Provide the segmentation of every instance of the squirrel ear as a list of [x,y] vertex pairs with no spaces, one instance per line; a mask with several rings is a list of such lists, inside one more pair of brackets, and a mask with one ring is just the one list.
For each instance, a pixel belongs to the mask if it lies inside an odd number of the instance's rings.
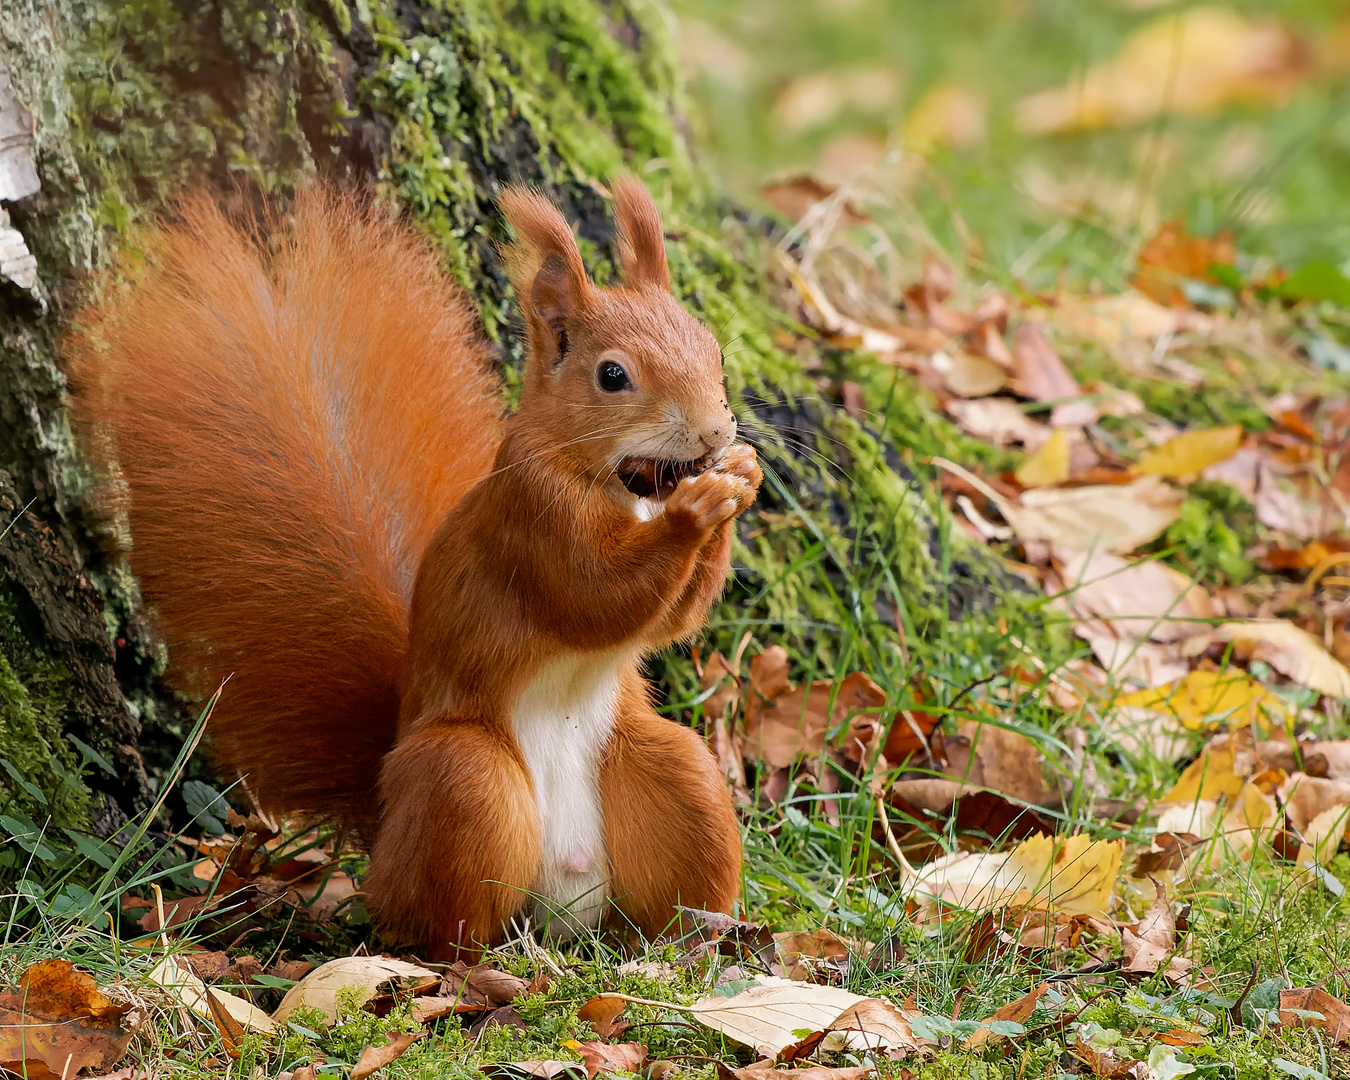
[[590,283],[572,232],[560,212],[545,196],[526,188],[512,187],[502,193],[499,204],[503,217],[515,233],[515,240],[505,251],[509,275],[529,326],[532,353],[552,368],[562,361],[568,350],[567,322],[586,306]]
[[626,284],[634,288],[653,287],[669,292],[671,285],[664,243],[664,233],[660,214],[651,196],[641,181],[631,174],[625,173],[616,178],[613,184],[616,220],[619,227],[619,246]]

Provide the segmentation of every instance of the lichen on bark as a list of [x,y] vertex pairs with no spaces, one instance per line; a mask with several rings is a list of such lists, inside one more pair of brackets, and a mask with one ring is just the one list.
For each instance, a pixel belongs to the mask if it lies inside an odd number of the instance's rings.
[[[0,55],[34,113],[41,194],[12,209],[38,260],[43,286],[1,316],[0,410],[17,424],[0,442],[0,466],[12,474],[13,499],[60,550],[50,564],[76,582],[65,599],[80,628],[65,640],[40,618],[41,588],[5,561],[0,593],[29,614],[24,629],[0,636],[6,733],[34,731],[33,775],[57,777],[75,762],[57,733],[92,728],[79,703],[97,681],[102,725],[95,749],[115,760],[124,782],[104,785],[106,798],[129,811],[145,804],[182,717],[153,681],[161,652],[138,616],[134,586],[109,544],[109,530],[84,504],[82,468],[62,408],[60,337],[117,252],[134,252],[138,225],[171,209],[176,192],[206,183],[233,199],[280,198],[315,174],[370,188],[416,220],[481,307],[485,332],[501,345],[507,381],[519,365],[510,288],[498,260],[495,198],[502,184],[525,181],[543,188],[576,224],[583,252],[599,278],[612,276],[615,252],[603,184],[622,167],[639,171],[665,213],[675,291],[724,338],[730,393],[773,473],[758,509],[743,521],[733,588],[714,614],[711,640],[726,647],[746,627],[825,667],[842,662],[845,638],[877,651],[960,619],[987,627],[1024,603],[1011,578],[989,556],[946,527],[940,507],[897,450],[932,454],[949,435],[907,403],[864,426],[839,409],[803,366],[796,346],[807,341],[765,285],[773,242],[770,224],[725,202],[684,141],[678,73],[662,10],[639,0],[164,0],[17,0],[0,12]],[[671,686],[688,682],[688,665],[663,664]],[[865,358],[834,355],[830,364],[857,365],[879,379]],[[85,814],[77,792],[64,813]]]

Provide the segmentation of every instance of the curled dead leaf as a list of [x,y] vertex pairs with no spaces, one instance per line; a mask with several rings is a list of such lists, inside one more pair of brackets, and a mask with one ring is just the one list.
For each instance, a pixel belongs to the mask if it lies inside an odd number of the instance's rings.
[[401,1056],[417,1041],[427,1035],[426,1030],[410,1033],[388,1033],[386,1037],[387,1041],[384,1046],[366,1046],[350,1074],[350,1080],[364,1080],[378,1070],[390,1064]]
[[122,1019],[132,1006],[109,999],[98,987],[92,975],[76,969],[70,961],[51,958],[28,966],[15,990],[0,991],[0,1069],[32,1078],[73,1076],[84,1069],[108,1070],[124,1055],[133,1033],[122,1025]]

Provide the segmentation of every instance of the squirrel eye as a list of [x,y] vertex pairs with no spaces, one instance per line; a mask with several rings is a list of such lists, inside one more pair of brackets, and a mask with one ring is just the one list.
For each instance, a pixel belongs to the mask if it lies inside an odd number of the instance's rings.
[[606,361],[599,366],[596,373],[597,384],[603,390],[610,393],[622,391],[631,387],[631,381],[623,366],[616,362]]

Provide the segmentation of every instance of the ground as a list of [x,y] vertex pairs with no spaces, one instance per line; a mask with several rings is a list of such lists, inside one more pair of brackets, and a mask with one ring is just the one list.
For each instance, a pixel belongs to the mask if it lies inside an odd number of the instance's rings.
[[[1050,136],[1018,130],[1015,102],[1116,53],[1157,14],[1077,5],[839,5],[851,13],[688,2],[677,36],[696,82],[687,100],[664,51],[619,51],[585,4],[532,4],[532,29],[474,68],[462,64],[482,35],[502,32],[482,5],[413,29],[374,4],[362,54],[363,5],[290,28],[319,53],[344,36],[366,67],[354,84],[390,194],[413,208],[484,305],[490,330],[505,326],[481,177],[442,150],[449,136],[521,152],[491,106],[504,93],[557,143],[527,150],[576,213],[604,206],[585,179],[656,158],[644,174],[669,217],[677,289],[723,336],[730,386],[750,432],[775,444],[761,504],[740,536],[737,577],[698,646],[653,661],[671,717],[704,729],[741,798],[747,852],[741,919],[711,950],[687,940],[625,950],[612,940],[544,948],[520,942],[487,960],[526,980],[505,1023],[470,1031],[487,1006],[443,1018],[386,1069],[392,1076],[470,1075],[496,1062],[578,1059],[597,1032],[575,1014],[601,991],[643,998],[623,1013],[650,1058],[701,1079],[760,1057],[674,1008],[769,970],[892,1000],[925,1045],[900,1057],[816,1050],[824,1065],[923,1078],[1207,1073],[1226,1078],[1350,1075],[1350,1058],[1333,1013],[1280,1001],[1280,991],[1319,987],[1343,1001],[1350,990],[1350,859],[1333,844],[1301,857],[1316,815],[1300,810],[1297,782],[1344,807],[1345,685],[1344,526],[1312,527],[1208,469],[1239,459],[1322,490],[1340,490],[1349,302],[1326,273],[1311,297],[1285,287],[1309,266],[1343,267],[1348,253],[1342,10],[1309,2],[1280,12],[1290,49],[1212,109]],[[272,1009],[307,964],[380,945],[345,877],[362,869],[323,832],[278,847],[268,824],[231,814],[200,779],[174,788],[176,836],[148,830],[120,854],[90,838],[54,780],[19,789],[5,809],[15,890],[0,981],[51,955],[77,960],[145,1016],[130,1051],[165,1074],[344,1072],[389,1032],[420,1030],[411,999],[390,996],[379,1017],[348,999],[334,1028],[304,1013],[276,1040],[174,1010],[149,972],[167,946],[190,952],[210,983]],[[137,20],[104,21],[79,61],[122,77],[85,83],[76,116],[117,109],[182,125],[268,188],[317,153],[325,88],[307,52],[269,69],[267,32],[241,16],[228,40],[258,78],[241,97],[301,140],[260,148],[202,101],[171,99]],[[1124,596],[1074,588],[1072,546],[1020,528],[1033,499],[1137,480],[1160,475],[1176,512],[1152,537],[1120,549]],[[946,851],[998,857],[1039,832],[1098,857],[1123,843],[1100,904],[1074,908],[1052,887],[991,884],[992,903],[924,870]],[[91,208],[104,236],[123,236],[157,184],[146,162],[180,161],[177,138],[122,158]],[[1169,321],[1164,332],[1079,333],[1070,316],[1099,301],[1149,293],[1148,266],[1162,271],[1161,303],[1131,311]],[[1315,633],[1296,658],[1209,634],[1256,615]],[[1042,328],[1073,392],[1032,393],[1032,326]],[[971,421],[970,402],[1008,402],[1030,427],[996,436]],[[980,1046],[965,1046],[982,1022],[1048,983],[1035,1005]],[[33,692],[43,661],[22,656],[23,723],[58,725]],[[170,936],[156,936],[156,887],[196,901]],[[1105,661],[1102,640],[1123,641],[1166,675]],[[1080,397],[1098,409],[1090,424],[1054,424],[1052,410]],[[688,157],[669,102],[685,108],[704,156]],[[983,789],[954,802],[913,785],[964,781]],[[1228,453],[1171,440],[1234,430]],[[869,173],[841,191],[839,169],[872,155]],[[982,335],[989,324],[1015,353],[1005,365]],[[553,65],[560,55],[585,68],[565,88]],[[609,237],[582,233],[603,273]],[[1165,446],[1187,464],[1141,466]],[[74,152],[97,159],[100,124]],[[1149,932],[1162,943],[1154,961],[1138,959]],[[1131,635],[1127,615],[1148,616],[1150,631]],[[1108,415],[1123,390],[1141,405]],[[714,170],[742,202],[722,202]],[[303,83],[311,116],[290,107]]]

